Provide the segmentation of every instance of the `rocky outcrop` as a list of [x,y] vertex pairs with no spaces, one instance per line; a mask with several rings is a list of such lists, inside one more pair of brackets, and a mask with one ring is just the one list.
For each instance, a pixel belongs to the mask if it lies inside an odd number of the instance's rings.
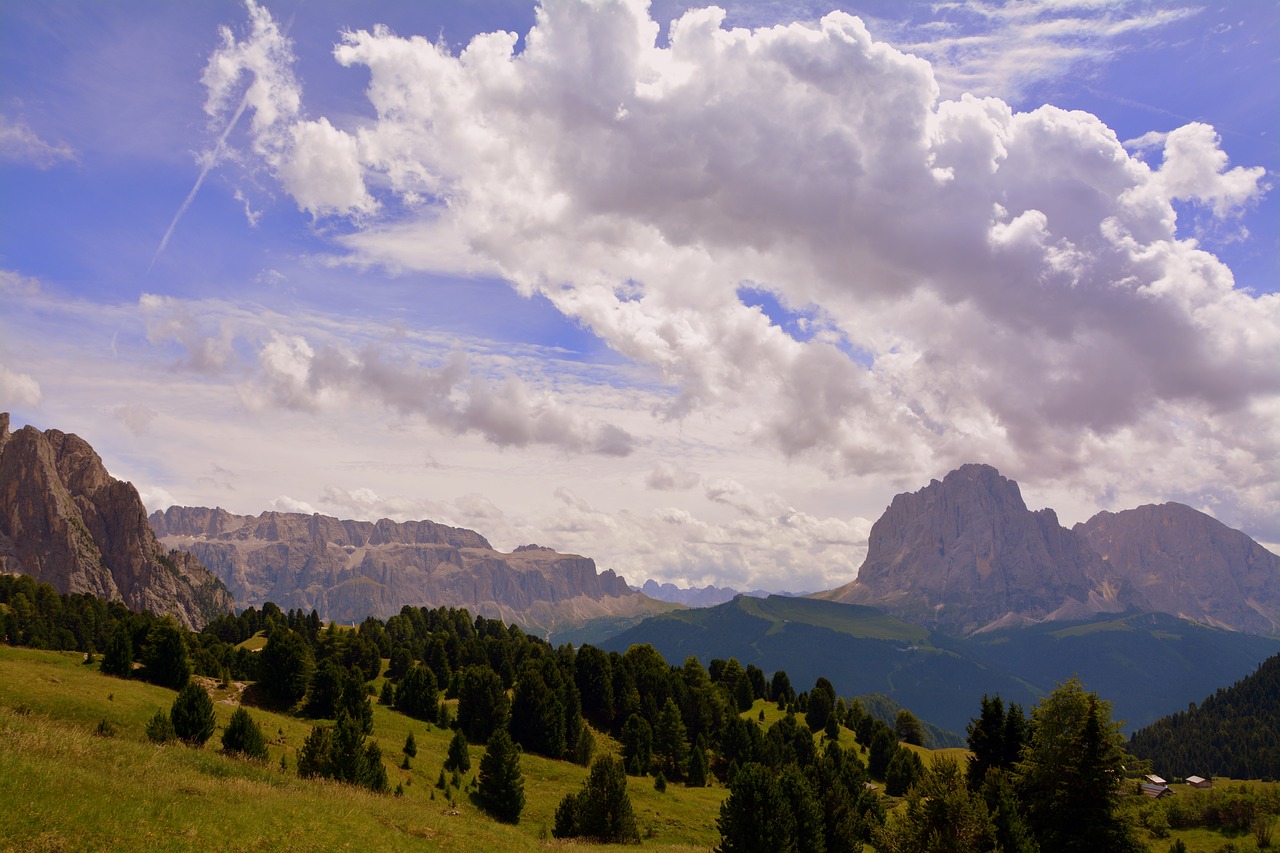
[[1102,512],[1073,528],[1104,559],[1126,577],[1150,609],[1217,626],[1261,634],[1280,634],[1280,559],[1244,534],[1190,507],[1176,502],[1145,506],[1116,513]]
[[1244,535],[1191,508],[1173,503],[1116,513],[1103,512],[1067,531],[1051,509],[1029,511],[1016,484],[987,465],[965,465],[917,492],[898,495],[871,530],[867,557],[854,582],[814,597],[879,607],[918,624],[964,633],[1131,610],[1161,612],[1227,629],[1265,634],[1280,634],[1280,559]]
[[30,425],[10,434],[8,414],[0,414],[0,571],[30,575],[64,593],[84,593],[123,602],[132,609],[172,615],[189,628],[197,629],[215,615],[231,611],[232,603],[225,587],[189,554],[165,552],[148,526],[146,512],[134,486],[111,477],[93,448],[80,437],[53,429],[42,432]]
[[357,622],[370,614],[384,618],[398,613],[403,606],[455,606],[542,632],[607,616],[637,616],[671,608],[634,591],[610,569],[598,573],[593,560],[535,545],[521,546],[508,555],[497,551],[479,533],[426,521],[395,522],[385,519],[374,522],[342,520],[328,516],[267,512],[255,517],[231,514],[221,509],[175,507],[151,515],[151,527],[165,545],[190,552],[224,581],[241,604],[259,606],[270,600],[283,608],[316,609],[323,618]]
[[1056,618],[1076,618],[1100,612],[1124,610],[1131,600],[1119,574],[1095,554],[1087,544],[1060,525],[1053,510],[1029,511],[1016,484],[987,465],[965,465],[917,492],[898,495],[872,528],[867,556],[854,582],[820,596],[842,602],[875,605],[917,623],[968,633],[985,627]]

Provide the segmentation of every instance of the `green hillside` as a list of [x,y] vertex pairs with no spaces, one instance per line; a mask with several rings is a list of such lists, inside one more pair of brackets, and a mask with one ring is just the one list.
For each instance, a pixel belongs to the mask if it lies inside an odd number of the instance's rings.
[[[0,645],[0,800],[6,807],[0,826],[0,851],[17,850],[342,850],[544,850],[557,803],[586,779],[586,768],[529,754],[522,756],[527,805],[518,825],[511,826],[489,819],[462,795],[451,805],[435,787],[452,733],[374,705],[374,737],[381,746],[391,786],[404,785],[404,796],[378,795],[354,787],[296,777],[296,753],[311,727],[307,721],[254,708],[249,710],[269,738],[270,761],[263,765],[223,756],[215,748],[234,707],[222,700],[214,703],[220,730],[203,749],[148,743],[144,731],[148,718],[173,703],[174,690],[103,676],[78,653],[17,649]],[[714,818],[727,791],[723,787],[691,788],[672,785],[663,795],[637,778],[628,787],[647,850],[704,852],[717,842]],[[400,769],[401,747],[412,730],[419,751],[409,771]],[[94,734],[103,719],[116,730],[112,738]],[[598,732],[596,745],[605,751],[618,747]],[[473,775],[484,748],[471,749]],[[606,849],[576,843],[574,849]]]
[[1280,778],[1280,654],[1262,663],[1253,674],[1204,698],[1202,702],[1135,732],[1129,746],[1136,755],[1148,759],[1163,772],[1180,777],[1192,775],[1255,778]]
[[718,606],[653,617],[601,644],[604,648],[621,651],[636,643],[650,643],[673,665],[692,655],[702,660],[736,657],[743,665],[754,664],[766,672],[784,669],[798,689],[808,689],[819,675],[829,678],[842,696],[882,693],[926,720],[951,732],[963,732],[983,694],[1000,694],[1005,700],[1028,706],[1074,674],[1114,702],[1116,716],[1130,732],[1250,672],[1261,660],[1280,650],[1280,640],[1215,629],[1160,614],[1132,614],[1071,623],[1056,622],[962,638],[950,637],[909,624],[872,608],[799,598],[771,597],[764,599],[739,598]]

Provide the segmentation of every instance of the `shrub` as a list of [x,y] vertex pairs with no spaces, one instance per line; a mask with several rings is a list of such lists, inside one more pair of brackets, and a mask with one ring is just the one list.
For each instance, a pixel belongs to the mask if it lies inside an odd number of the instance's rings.
[[158,710],[148,723],[146,727],[146,735],[151,742],[162,744],[171,742],[178,739],[169,715],[162,710]]
[[267,761],[268,755],[265,738],[257,724],[242,706],[234,712],[222,737],[223,750],[228,753],[237,753],[254,760]]

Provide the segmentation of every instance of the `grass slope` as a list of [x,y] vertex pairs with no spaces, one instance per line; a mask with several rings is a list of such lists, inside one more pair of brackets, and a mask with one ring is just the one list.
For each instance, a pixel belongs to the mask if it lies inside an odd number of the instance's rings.
[[[5,818],[0,823],[0,851],[185,850],[540,850],[567,845],[540,837],[552,827],[555,809],[564,794],[578,790],[587,774],[584,768],[531,755],[522,756],[527,806],[517,827],[496,823],[459,795],[454,809],[435,786],[452,733],[374,705],[374,736],[383,750],[391,787],[404,784],[405,796],[377,795],[343,785],[296,778],[296,751],[311,728],[310,721],[249,709],[270,740],[270,760],[265,766],[222,756],[215,748],[235,706],[215,694],[219,730],[203,750],[147,743],[144,726],[157,709],[168,709],[176,693],[160,687],[103,676],[77,654],[0,647],[0,803],[5,803]],[[689,789],[674,784],[659,795],[648,779],[630,779],[628,785],[647,850],[703,852],[718,842],[715,821],[725,788]],[[400,770],[401,747],[412,730],[419,750],[410,771]],[[104,718],[116,727],[118,736],[107,738],[92,734]],[[477,772],[483,747],[472,747],[472,776]],[[596,735],[601,749],[617,749],[611,739]],[[574,850],[611,849],[574,843]],[[288,770],[279,769],[282,754]]]

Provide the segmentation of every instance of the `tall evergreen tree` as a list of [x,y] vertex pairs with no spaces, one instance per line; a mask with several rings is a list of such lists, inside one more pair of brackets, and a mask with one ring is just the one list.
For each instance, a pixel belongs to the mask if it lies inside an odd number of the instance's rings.
[[919,719],[909,711],[901,708],[896,715],[894,729],[897,739],[901,742],[919,746],[924,746],[924,734],[923,727]]
[[721,837],[721,843],[716,849],[717,853],[756,853],[760,851],[779,851],[789,853],[796,851],[795,842],[796,819],[791,810],[791,805],[783,791],[774,772],[760,764],[749,763],[739,768],[730,784],[730,795],[722,803],[717,824]]
[[148,634],[144,657],[145,677],[152,683],[178,690],[187,684],[191,674],[191,667],[185,637],[185,630],[169,616],[154,624]]
[[1126,757],[1118,724],[1111,720],[1110,704],[1085,690],[1078,679],[1073,678],[1059,686],[1032,711],[1031,736],[1018,767],[1019,791],[1027,811],[1028,821],[1042,849],[1070,853],[1100,850],[1120,852],[1141,849],[1128,822],[1118,810],[1120,789]]
[[480,761],[479,784],[476,799],[478,805],[497,820],[508,823],[518,823],[525,801],[519,751],[505,728],[499,728],[490,735],[485,753]]
[[190,746],[200,747],[212,736],[215,726],[215,719],[212,701],[204,688],[193,682],[188,682],[177,695],[170,710],[170,718],[176,735]]
[[463,671],[459,683],[457,720],[459,728],[464,732],[469,743],[485,743],[494,730],[507,727],[510,711],[510,703],[501,679],[493,669],[485,665],[471,665]]
[[708,779],[709,769],[706,743],[701,734],[695,738],[695,743],[690,753],[686,783],[687,787],[706,787]]
[[627,720],[621,733],[624,763],[627,772],[632,775],[643,776],[649,773],[652,763],[653,734],[652,729],[648,722],[638,714],[632,714]]
[[682,779],[687,769],[689,749],[685,727],[678,707],[673,699],[669,697],[663,707],[653,733],[653,751],[656,762],[666,777],[677,780]]
[[875,847],[883,853],[921,853],[925,851],[939,851],[943,853],[978,853],[994,849],[995,838],[994,829],[984,801],[979,794],[969,789],[965,775],[954,760],[938,757],[916,786],[908,792],[904,809],[891,814],[884,827],[875,834]]
[[579,793],[566,795],[557,809],[553,833],[557,838],[586,837],[601,843],[639,843],[639,833],[631,801],[626,789],[626,774],[621,762],[616,757],[606,756],[594,761],[588,778]]
[[435,722],[438,716],[439,702],[439,693],[435,674],[423,664],[413,663],[409,667],[395,692],[395,708],[410,717],[429,722]]
[[282,625],[278,624],[272,628],[265,645],[259,654],[260,682],[263,688],[274,701],[290,707],[305,695],[314,665],[313,656],[310,648],[301,636]]
[[574,663],[575,667],[575,682],[579,692],[582,713],[593,725],[602,730],[609,728],[612,723],[614,698],[613,692],[612,675],[608,655],[601,650],[591,645],[583,645],[577,652]]
[[466,738],[461,730],[456,730],[449,744],[444,765],[445,770],[463,773],[470,772],[471,762]]
[[511,707],[510,730],[513,739],[526,750],[559,759],[566,750],[565,729],[565,710],[560,698],[561,688],[558,668],[552,659],[527,659],[520,668]]
[[109,636],[100,668],[101,673],[128,678],[132,671],[133,655],[132,634],[126,620],[119,620],[114,626]]

